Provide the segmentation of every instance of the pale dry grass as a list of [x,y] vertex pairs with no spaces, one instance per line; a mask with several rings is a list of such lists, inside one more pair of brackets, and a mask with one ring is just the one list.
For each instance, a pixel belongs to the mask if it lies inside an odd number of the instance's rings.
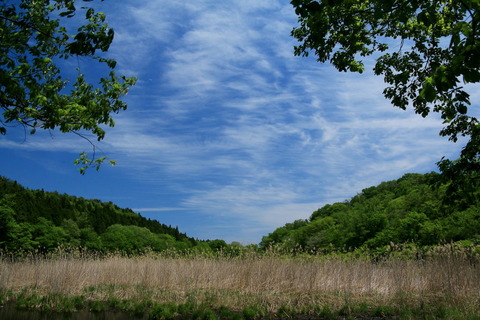
[[466,259],[450,256],[433,258],[422,261],[396,259],[377,263],[360,259],[345,260],[334,258],[291,258],[254,255],[242,258],[225,258],[197,256],[182,258],[151,256],[131,257],[113,256],[105,258],[61,259],[41,259],[19,262],[0,261],[0,289],[16,291],[31,290],[44,295],[55,293],[70,295],[82,295],[94,300],[123,299],[152,299],[156,301],[182,303],[190,299],[213,306],[222,305],[237,309],[254,304],[260,305],[272,311],[283,305],[295,307],[329,304],[335,306],[363,302],[375,305],[415,305],[429,303],[439,303],[458,307],[480,305],[480,266],[473,264]]

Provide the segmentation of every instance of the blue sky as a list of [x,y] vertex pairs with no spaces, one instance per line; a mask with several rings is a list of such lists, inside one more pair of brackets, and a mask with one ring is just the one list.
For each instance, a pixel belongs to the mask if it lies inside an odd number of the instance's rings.
[[[265,235],[288,222],[308,218],[313,211],[326,204],[349,199],[364,188],[389,180],[396,179],[409,172],[425,173],[436,169],[435,163],[442,157],[456,158],[461,147],[437,135],[443,124],[435,115],[423,118],[410,110],[404,111],[393,107],[382,97],[383,79],[366,72],[362,75],[340,73],[327,64],[318,64],[313,56],[306,58],[293,56],[294,39],[289,34],[297,22],[293,8],[287,0],[157,1],[107,0],[96,5],[107,17],[116,34],[108,55],[118,61],[117,73],[140,78],[125,100],[130,108],[115,117],[116,125],[98,145],[98,153],[117,160],[116,167],[104,166],[99,172],[91,171],[82,177],[73,165],[73,160],[82,151],[91,152],[89,143],[73,135],[63,135],[57,132],[39,132],[31,137],[18,127],[0,138],[0,174],[29,187],[109,201],[170,225],[195,238],[257,243]],[[96,72],[81,59],[77,62],[86,74]]]

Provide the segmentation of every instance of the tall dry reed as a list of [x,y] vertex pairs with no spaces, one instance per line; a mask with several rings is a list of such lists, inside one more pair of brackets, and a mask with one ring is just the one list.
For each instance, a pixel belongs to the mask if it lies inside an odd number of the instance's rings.
[[222,305],[233,308],[240,308],[254,304],[260,305],[272,311],[285,304],[294,307],[329,304],[334,307],[347,304],[364,302],[373,305],[401,305],[439,304],[443,306],[470,307],[480,305],[480,266],[460,255],[441,254],[424,260],[393,259],[375,263],[365,259],[348,259],[316,257],[288,257],[277,255],[252,255],[239,258],[215,257],[200,255],[184,257],[175,257],[148,255],[130,258],[117,255],[106,257],[97,257],[41,259],[30,259],[23,261],[12,261],[0,258],[0,289],[18,292],[27,290],[43,295],[53,294],[82,295],[92,300],[125,299],[152,299],[156,301],[182,303],[190,299],[216,306]]

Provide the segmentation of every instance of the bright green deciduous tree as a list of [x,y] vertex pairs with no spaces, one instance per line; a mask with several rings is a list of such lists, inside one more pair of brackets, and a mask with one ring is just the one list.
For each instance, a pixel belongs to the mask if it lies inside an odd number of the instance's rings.
[[102,246],[101,239],[99,235],[92,229],[94,228],[82,228],[84,229],[80,229],[80,246],[87,249],[96,251],[101,250]]
[[15,235],[14,237],[15,230],[18,226],[15,219],[15,213],[9,204],[11,200],[4,196],[0,200],[0,248],[4,248],[9,242],[15,240]]
[[145,252],[150,249],[157,251],[165,250],[165,249],[173,247],[175,243],[175,239],[168,235],[156,235],[146,228],[133,225],[126,226],[118,224],[115,224],[108,227],[106,231],[101,236],[103,247],[108,250],[113,251],[117,250],[128,253],[138,253]]
[[439,133],[455,142],[462,136],[470,138],[463,148],[459,159],[455,161],[443,159],[437,164],[447,178],[455,178],[458,185],[469,186],[473,190],[478,186],[480,167],[480,125],[478,119],[472,115],[470,109],[471,101],[469,92],[472,85],[480,82],[480,0],[438,0],[422,1],[400,0],[291,0],[299,19],[299,26],[293,29],[292,34],[301,44],[295,47],[295,54],[307,56],[310,52],[314,52],[319,62],[329,62],[340,71],[364,72],[362,58],[374,54],[378,56],[374,69],[375,75],[383,75],[385,81],[388,85],[383,92],[393,105],[405,109],[411,104],[417,114],[425,117],[432,111],[440,114],[446,126]]
[[[104,125],[114,126],[112,114],[126,109],[126,105],[121,99],[135,83],[137,79],[117,76],[113,70],[116,64],[115,60],[99,57],[97,53],[107,51],[113,40],[114,32],[105,22],[105,14],[96,12],[93,8],[81,7],[85,13],[85,19],[70,19],[78,13],[78,1],[70,0],[22,0],[14,1],[0,0],[0,110],[0,134],[6,134],[9,126],[21,125],[29,129],[32,134],[38,129],[58,129],[64,133],[75,133],[85,138],[85,132],[93,134],[98,141],[105,137]],[[98,79],[98,84],[90,84],[85,76],[79,68],[74,79],[68,78],[65,59],[85,57],[105,66],[106,74]],[[96,159],[83,153],[75,163],[82,165],[81,172],[92,166],[98,168],[105,158]],[[74,26],[79,20],[81,25]],[[87,3],[92,0],[82,0]]]
[[52,251],[56,249],[61,245],[65,245],[68,244],[68,236],[67,231],[60,227],[54,225],[52,221],[42,217],[39,217],[36,224],[32,226],[32,233],[33,237],[37,244],[39,249],[43,251]]

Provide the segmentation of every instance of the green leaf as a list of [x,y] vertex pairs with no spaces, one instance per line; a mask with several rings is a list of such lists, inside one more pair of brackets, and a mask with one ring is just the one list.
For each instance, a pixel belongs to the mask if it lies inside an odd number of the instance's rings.
[[463,104],[459,104],[458,106],[457,104],[457,111],[461,114],[465,114],[469,111],[468,110],[467,106]]
[[480,82],[480,72],[477,70],[469,70],[463,74],[463,78],[465,83],[473,83]]
[[74,16],[75,14],[75,10],[67,10],[69,11],[62,12],[58,15],[61,17],[65,17],[70,18]]
[[435,100],[436,96],[436,90],[432,82],[432,78],[428,78],[426,82],[424,83],[423,87],[420,92],[420,96],[428,102],[431,102]]

